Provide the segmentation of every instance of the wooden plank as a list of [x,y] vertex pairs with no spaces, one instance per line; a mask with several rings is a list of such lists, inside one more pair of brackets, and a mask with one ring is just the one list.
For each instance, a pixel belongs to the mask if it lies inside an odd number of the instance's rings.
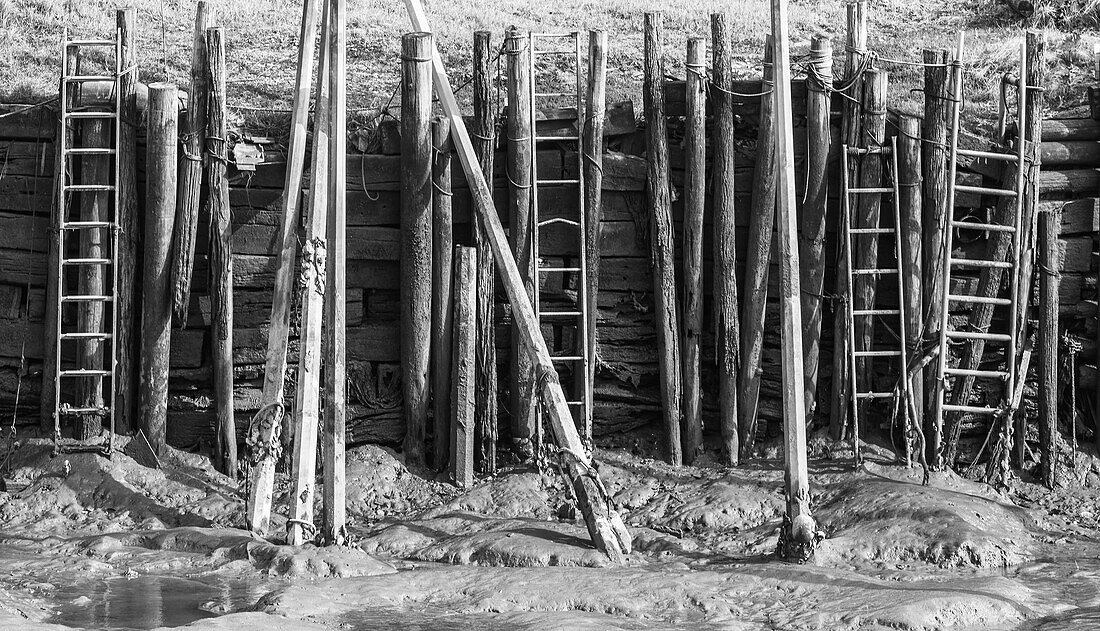
[[[494,290],[494,256],[488,240],[484,217],[478,215],[476,227],[472,232],[473,244],[477,251],[477,341],[476,414],[478,461],[481,473],[494,474],[496,470],[497,414],[497,372],[495,346],[493,342]],[[492,103],[490,31],[475,31],[473,46],[473,120],[467,123],[473,127],[473,149],[492,196],[495,186],[494,179],[496,136],[496,112]],[[494,205],[493,215],[499,214]]]
[[21,104],[0,104],[0,138],[13,139],[52,141],[56,136],[59,117],[57,103],[51,103],[35,106]]
[[432,181],[434,189],[432,197],[432,304],[430,349],[433,428],[432,467],[442,471],[448,462],[450,451],[451,394],[453,335],[454,242],[452,216],[452,196],[450,188],[451,150],[449,120],[443,116],[433,119],[432,132],[433,151],[432,166]]
[[706,39],[699,37],[688,38],[687,55],[685,65],[688,75],[687,107],[685,121],[685,147],[687,174],[685,181],[685,220],[683,234],[684,315],[683,330],[683,398],[682,445],[684,462],[691,465],[702,448],[702,402],[700,360],[703,323],[703,284],[702,280],[704,213],[706,201],[705,138],[707,80],[706,73]]
[[453,348],[453,358],[450,430],[450,456],[448,468],[451,480],[460,488],[471,488],[475,482],[473,467],[474,457],[476,344],[476,251],[472,248],[459,246],[455,253],[455,299]]
[[1043,142],[1040,146],[1040,155],[1043,166],[1047,168],[1054,168],[1062,166],[1094,166],[1100,163],[1100,141],[1096,140],[1088,141],[1051,141]]

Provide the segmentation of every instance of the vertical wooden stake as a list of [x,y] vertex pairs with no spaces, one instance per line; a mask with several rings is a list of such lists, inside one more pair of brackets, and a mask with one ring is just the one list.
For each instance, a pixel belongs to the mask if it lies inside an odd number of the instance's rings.
[[342,545],[346,539],[346,511],[345,448],[347,389],[346,370],[346,189],[347,182],[346,77],[347,0],[333,0],[327,7],[321,48],[329,58],[318,73],[319,82],[324,83],[326,73],[329,86],[329,105],[328,162],[330,173],[328,181],[328,218],[326,227],[327,255],[327,281],[325,285],[325,401],[323,443],[323,499],[322,538],[326,543]]
[[121,53],[120,68],[127,69],[119,81],[118,88],[122,105],[118,169],[119,193],[118,222],[121,229],[119,235],[117,265],[116,341],[112,346],[118,363],[115,378],[116,431],[121,434],[139,426],[136,417],[139,364],[138,345],[135,341],[141,320],[135,276],[143,233],[143,217],[138,207],[136,159],[137,145],[137,97],[138,73],[136,69],[136,8],[127,8],[116,11],[116,23]]
[[705,176],[705,131],[707,82],[706,73],[706,42],[704,38],[693,37],[688,40],[686,64],[687,78],[687,108],[685,138],[685,151],[686,167],[683,250],[684,274],[684,348],[683,355],[684,413],[682,433],[684,463],[691,464],[702,447],[702,436],[700,358],[702,330],[703,292],[703,237],[706,181]]
[[167,83],[154,83],[149,86],[145,209],[146,227],[143,272],[143,286],[140,407],[141,426],[154,452],[159,456],[165,448],[169,361],[171,334],[171,296],[169,290],[169,257],[175,211],[178,131],[177,124],[178,110],[176,85]]
[[[905,294],[902,298],[907,306],[905,326],[909,357],[915,357],[922,331],[921,311],[915,307],[921,304],[923,283],[927,281],[922,272],[922,213],[921,176],[922,156],[920,118],[910,115],[902,115],[899,120],[898,135],[898,158],[901,225],[899,231],[903,261],[900,262],[904,281]],[[914,405],[906,404],[904,409],[909,410],[904,416],[916,427],[923,428],[923,401],[924,375],[918,370],[909,381],[909,396]],[[910,426],[903,427],[907,463],[911,461],[912,453],[909,438]],[[911,414],[915,414],[915,418],[909,418]],[[924,461],[922,455],[918,459]]]
[[[477,418],[479,457],[482,472],[492,475],[496,470],[497,416],[497,381],[494,318],[495,295],[494,282],[494,259],[486,237],[484,222],[478,217],[475,244],[478,253],[477,280],[478,311],[477,364]],[[492,108],[492,89],[490,31],[476,31],[474,35],[473,107],[474,111],[474,147],[487,183],[492,191],[494,154],[495,150],[495,112]]]
[[756,157],[745,268],[745,293],[741,348],[740,395],[738,415],[742,461],[751,457],[757,432],[759,398],[769,269],[775,222],[776,182],[776,159],[773,65],[773,42],[768,35],[764,56],[762,91],[768,93],[760,99],[760,123],[758,129]]
[[477,261],[475,247],[458,247],[455,252],[454,307],[454,342],[452,388],[451,453],[449,469],[452,480],[459,488],[470,488],[475,482],[473,469],[474,451],[476,339],[476,289]]
[[453,321],[452,317],[453,275],[453,223],[452,214],[450,125],[447,117],[437,117],[432,122],[433,150],[432,181],[432,243],[433,257],[431,347],[430,352],[432,377],[433,427],[433,467],[441,471],[448,462],[450,436]]
[[663,85],[664,81],[661,34],[663,18],[662,13],[646,13],[644,20],[645,53],[644,98],[647,150],[647,189],[650,206],[650,233],[661,394],[669,463],[678,467],[682,462],[680,427],[681,415],[681,370],[678,315],[676,302],[673,233],[669,175],[669,160]]
[[716,88],[712,93],[715,109],[714,146],[712,168],[712,189],[714,233],[714,302],[715,342],[719,373],[718,394],[724,463],[728,465],[739,464],[740,445],[737,421],[740,337],[737,275],[735,185],[735,134],[736,118],[733,109],[733,54],[730,18],[727,13],[714,13],[711,17],[712,31],[713,81]]
[[177,200],[177,214],[174,233],[172,278],[173,290],[173,309],[177,323],[181,328],[186,325],[195,253],[195,240],[198,227],[204,162],[203,153],[203,135],[206,129],[206,112],[208,103],[206,34],[210,16],[209,6],[206,0],[197,0],[193,37],[189,98],[183,130],[183,148],[179,171],[179,186]]
[[1059,322],[1058,305],[1061,265],[1058,239],[1061,221],[1061,208],[1056,208],[1039,214],[1038,234],[1040,255],[1039,326],[1040,363],[1039,372],[1039,430],[1041,461],[1041,477],[1045,486],[1053,489],[1056,483],[1056,470],[1058,427],[1058,417]]
[[428,33],[409,33],[402,36],[402,139],[401,170],[402,174],[401,217],[402,250],[401,257],[401,356],[406,434],[403,446],[407,465],[424,465],[424,447],[428,408],[428,382],[431,317],[432,245],[431,137],[430,128],[432,98],[431,67],[432,36]]
[[804,327],[803,344],[807,413],[807,427],[812,422],[815,414],[820,350],[825,269],[824,245],[828,202],[828,159],[831,151],[830,92],[833,86],[831,42],[828,35],[816,34],[811,41],[810,63],[814,69],[814,75],[806,79],[808,99],[807,106],[807,186],[802,211],[800,247],[801,276],[806,283],[801,300]]
[[[530,300],[534,299],[535,284],[532,278],[531,239],[531,150],[533,127],[530,109],[527,105],[530,86],[527,38],[514,27],[507,32],[505,40],[505,53],[507,57],[508,130],[507,177],[509,185],[510,241],[520,274]],[[524,452],[528,451],[534,434],[533,392],[530,378],[531,370],[530,350],[523,347],[518,329],[513,323],[511,332],[512,352],[510,363],[511,379],[511,437]]]
[[776,140],[777,192],[777,241],[780,278],[782,342],[781,346],[784,414],[784,454],[786,473],[786,512],[780,545],[786,558],[800,561],[811,557],[821,536],[811,515],[807,457],[802,351],[802,326],[800,304],[799,256],[797,242],[798,225],[795,207],[795,180],[789,44],[789,31],[786,0],[772,0],[772,34],[774,42],[774,103]]
[[231,243],[231,221],[228,180],[225,173],[228,157],[226,118],[226,78],[225,51],[222,28],[209,28],[206,33],[206,46],[208,54],[209,88],[208,119],[206,135],[206,147],[210,158],[207,162],[207,178],[209,183],[210,255],[212,319],[213,377],[215,389],[215,405],[218,422],[218,462],[221,472],[236,480],[237,447],[233,403],[233,281]]

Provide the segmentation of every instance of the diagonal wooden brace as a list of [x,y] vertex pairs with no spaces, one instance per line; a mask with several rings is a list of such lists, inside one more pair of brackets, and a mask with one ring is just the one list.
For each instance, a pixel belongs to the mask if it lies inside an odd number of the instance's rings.
[[[452,139],[469,184],[475,208],[485,227],[488,240],[513,312],[514,321],[521,337],[532,353],[532,364],[542,386],[539,393],[545,416],[549,421],[559,448],[571,456],[564,459],[564,469],[576,498],[594,545],[615,562],[631,551],[631,537],[621,518],[615,510],[586,453],[552,364],[549,351],[540,329],[503,229],[494,208],[492,197],[475,155],[471,140],[437,49],[433,43],[432,64],[435,89],[445,115],[450,120]],[[414,30],[431,32],[420,0],[406,0],[406,5]]]

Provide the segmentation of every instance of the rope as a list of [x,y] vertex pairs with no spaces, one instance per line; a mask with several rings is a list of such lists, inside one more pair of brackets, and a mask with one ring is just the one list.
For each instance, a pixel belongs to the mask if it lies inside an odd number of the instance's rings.
[[1062,341],[1067,353],[1066,362],[1069,375],[1071,415],[1071,435],[1074,473],[1076,473],[1078,461],[1077,428],[1077,405],[1076,401],[1077,387],[1077,377],[1076,373],[1077,355],[1081,352],[1083,347],[1081,341],[1068,333],[1064,333]]
[[289,531],[292,525],[296,524],[302,528],[303,532],[303,537],[307,542],[312,541],[315,539],[318,533],[317,527],[310,521],[302,520],[295,518],[288,518],[286,523]]

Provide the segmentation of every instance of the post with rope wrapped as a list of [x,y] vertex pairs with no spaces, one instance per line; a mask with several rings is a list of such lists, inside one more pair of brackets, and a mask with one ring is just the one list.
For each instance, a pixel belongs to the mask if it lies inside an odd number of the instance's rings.
[[774,43],[770,34],[765,45],[762,90],[752,197],[745,268],[745,297],[741,333],[740,397],[738,415],[740,438],[741,460],[747,460],[752,454],[758,429],[759,399],[762,374],[761,368],[769,271],[775,222],[776,184],[776,151],[775,140],[773,60]]
[[433,468],[441,471],[448,462],[450,439],[453,315],[453,253],[454,249],[452,212],[450,127],[448,118],[440,116],[432,120],[433,153],[432,168],[432,302],[430,359],[431,363],[433,426]]
[[703,242],[706,178],[705,138],[706,100],[706,39],[699,37],[688,39],[686,62],[687,79],[686,84],[687,114],[685,124],[685,152],[686,168],[683,243],[684,286],[683,363],[683,407],[682,444],[684,464],[691,464],[702,448],[701,383],[700,373],[703,303]]
[[235,481],[237,465],[237,447],[233,400],[233,271],[231,247],[231,218],[228,180],[226,174],[228,151],[226,120],[226,74],[224,38],[223,28],[209,28],[205,35],[206,40],[209,95],[205,144],[207,154],[208,204],[210,219],[210,257],[212,320],[212,370],[215,392],[215,407],[218,426],[216,461],[221,472]]
[[[507,130],[508,138],[506,171],[509,187],[510,242],[529,299],[533,300],[535,288],[531,273],[531,149],[533,124],[530,109],[526,105],[530,84],[527,39],[517,28],[511,27],[506,34],[504,52],[507,57],[507,79],[508,111]],[[527,377],[531,372],[531,363],[528,350],[523,347],[518,329],[514,324],[511,328],[510,388],[511,396],[511,436],[516,446],[524,455],[532,449],[531,442],[535,432],[532,385]]]
[[475,482],[473,467],[474,463],[475,388],[476,354],[476,272],[477,260],[475,248],[458,246],[455,251],[454,284],[454,324],[450,432],[450,452],[449,471],[451,480],[460,488],[471,488]]
[[646,122],[647,170],[647,188],[650,207],[650,234],[662,409],[668,462],[676,467],[682,464],[681,430],[681,369],[679,331],[675,284],[674,252],[669,173],[669,159],[664,97],[663,53],[661,35],[663,18],[662,13],[647,13],[644,17],[644,109]]
[[401,118],[402,122],[401,183],[401,359],[406,434],[403,445],[406,463],[424,465],[425,437],[428,409],[428,381],[431,325],[432,255],[432,191],[431,184],[432,142],[430,127],[432,99],[431,68],[432,35],[428,33],[407,33],[402,38],[402,85]]
[[[922,151],[920,133],[920,119],[916,116],[904,114],[899,117],[897,146],[898,156],[898,177],[900,214],[902,223],[898,228],[903,259],[900,263],[904,283],[905,295],[901,297],[905,305],[914,306],[905,310],[905,338],[910,346],[907,350],[911,365],[918,365],[913,361],[918,359],[918,344],[922,333],[921,310],[914,308],[921,303],[921,287],[925,280],[922,274],[922,212],[921,179]],[[907,465],[911,465],[913,457],[911,435],[922,436],[923,418],[921,402],[923,398],[924,378],[921,370],[913,370],[906,365],[906,373],[899,378],[908,379],[908,388],[902,390],[906,395],[904,418],[909,419],[904,428],[904,451]],[[917,460],[926,462],[923,454],[917,454]],[[923,450],[923,439],[919,447]]]
[[1062,214],[1060,206],[1054,205],[1051,209],[1039,213],[1038,229],[1039,271],[1039,324],[1038,331],[1040,363],[1038,377],[1040,460],[1041,479],[1047,488],[1053,489],[1056,483],[1056,453],[1058,440],[1058,392],[1059,346],[1060,342],[1058,305],[1061,265],[1058,239]]
[[[854,147],[859,145],[862,95],[862,75],[867,66],[867,0],[850,0],[847,4],[847,27],[844,84],[837,92],[843,97],[841,139],[843,144]],[[839,250],[838,255],[836,291],[837,300],[834,312],[832,395],[830,407],[830,435],[837,441],[846,437],[849,410],[848,373],[847,324],[844,315],[843,301],[850,300],[845,283],[839,280],[847,277],[845,253]],[[858,161],[853,161],[852,171],[848,175],[850,182],[859,182]],[[843,243],[844,239],[838,226],[837,243]]]
[[824,246],[828,200],[828,161],[831,149],[831,92],[833,88],[831,40],[828,35],[818,33],[812,37],[807,80],[807,133],[806,189],[802,211],[802,229],[800,235],[800,252],[801,276],[805,284],[801,296],[804,332],[803,345],[807,426],[812,422],[816,409],[825,271]]
[[178,126],[177,87],[169,83],[154,83],[149,86],[145,215],[146,219],[143,277],[141,372],[139,397],[141,426],[152,450],[159,458],[165,447],[171,326],[171,299],[169,289],[169,260],[176,196]]
[[[492,252],[487,240],[483,221],[478,217],[475,222],[474,243],[478,254],[477,279],[477,390],[476,407],[480,470],[490,475],[496,471],[497,417],[497,379],[494,320],[495,295],[494,284],[495,267]],[[491,32],[477,30],[474,34],[473,61],[473,99],[474,121],[473,125],[474,147],[483,173],[491,191],[493,182],[495,143],[495,112],[492,107],[491,48]]]
[[173,310],[177,324],[182,328],[186,323],[188,311],[195,253],[195,241],[198,227],[203,175],[203,136],[206,126],[209,87],[207,83],[207,63],[208,53],[206,37],[210,14],[208,1],[200,0],[196,4],[196,14],[193,35],[189,98],[184,123],[182,143],[182,159],[179,166],[177,204],[173,246],[172,286]]

